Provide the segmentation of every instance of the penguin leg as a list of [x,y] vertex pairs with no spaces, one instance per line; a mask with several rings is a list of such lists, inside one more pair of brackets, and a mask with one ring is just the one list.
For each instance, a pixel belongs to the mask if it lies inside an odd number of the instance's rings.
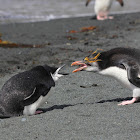
[[97,15],[97,20],[105,20],[106,19],[105,16],[104,12],[99,12]]
[[115,18],[112,16],[108,16],[108,11],[104,11],[106,12],[99,12],[97,15],[97,20],[102,20],[111,19]]
[[119,105],[125,105],[132,104],[138,100],[138,97],[133,97],[132,100],[123,101],[122,103],[118,104]]
[[114,19],[114,17],[112,16],[108,16],[108,12],[109,13],[107,10],[104,14],[105,14],[105,19]]
[[114,17],[112,16],[108,16],[108,19],[114,19]]
[[97,20],[105,20],[105,18],[99,15],[97,15]]
[[43,113],[43,111],[39,110],[38,109],[35,113],[35,115]]
[[50,89],[50,88],[48,89],[45,85],[39,84],[41,85],[37,85],[32,95],[32,96],[29,97],[24,100],[23,104],[25,107],[23,113],[23,114],[27,115],[40,114],[44,112],[41,110],[37,110],[37,109],[42,103],[43,97],[48,94],[48,93]]

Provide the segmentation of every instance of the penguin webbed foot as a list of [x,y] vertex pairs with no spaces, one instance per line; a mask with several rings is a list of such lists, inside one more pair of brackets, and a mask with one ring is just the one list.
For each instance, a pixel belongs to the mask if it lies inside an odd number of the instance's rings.
[[103,16],[97,15],[97,20],[104,20],[107,19]]
[[43,110],[36,110],[35,115],[36,115],[44,113]]
[[108,16],[107,19],[114,19],[114,17],[112,16]]
[[114,19],[114,17],[112,16],[101,16],[97,15],[97,20],[103,20],[110,19]]
[[125,105],[132,104],[138,100],[138,98],[134,97],[130,100],[127,100],[122,102],[119,104],[117,105]]

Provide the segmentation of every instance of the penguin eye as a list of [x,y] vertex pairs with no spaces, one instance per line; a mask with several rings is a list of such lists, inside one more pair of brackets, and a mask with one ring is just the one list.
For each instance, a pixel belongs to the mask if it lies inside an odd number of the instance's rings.
[[90,58],[92,55],[91,54],[86,57]]

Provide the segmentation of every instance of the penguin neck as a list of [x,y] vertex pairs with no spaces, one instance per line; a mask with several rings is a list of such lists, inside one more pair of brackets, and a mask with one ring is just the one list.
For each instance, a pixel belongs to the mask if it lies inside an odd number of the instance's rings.
[[64,75],[58,74],[56,71],[53,75],[51,72],[51,75],[54,81],[56,81],[61,77]]

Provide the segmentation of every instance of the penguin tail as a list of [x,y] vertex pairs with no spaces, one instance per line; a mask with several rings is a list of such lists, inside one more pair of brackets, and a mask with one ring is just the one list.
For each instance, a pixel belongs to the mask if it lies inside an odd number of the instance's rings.
[[5,111],[3,107],[0,105],[0,119],[4,119],[12,117],[9,115],[5,115]]

